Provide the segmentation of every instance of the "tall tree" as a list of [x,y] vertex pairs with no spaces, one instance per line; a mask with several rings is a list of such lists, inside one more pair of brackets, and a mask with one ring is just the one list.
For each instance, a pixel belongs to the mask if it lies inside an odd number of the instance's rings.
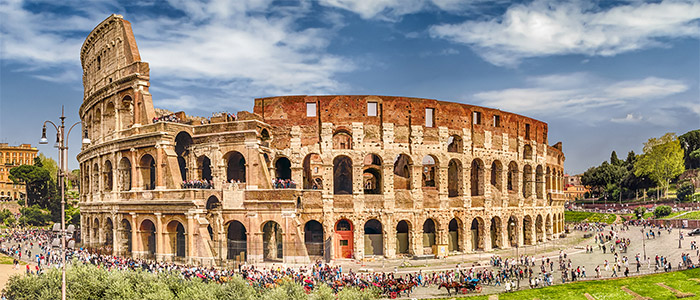
[[680,144],[684,151],[684,160],[686,169],[693,169],[700,168],[700,129],[696,130],[690,131],[680,136],[679,137]]
[[42,168],[32,165],[21,165],[11,169],[9,179],[18,184],[24,184],[26,192],[26,205],[30,206],[34,204],[42,204],[47,198],[49,191],[49,186],[51,179],[49,172]]
[[684,170],[683,150],[678,139],[674,133],[668,133],[660,138],[650,138],[645,144],[643,149],[644,153],[635,163],[634,171],[636,176],[642,176],[646,175],[653,180],[664,189],[664,196],[666,196],[670,180],[675,178],[681,174]]
[[611,154],[610,163],[610,164],[618,166],[622,164],[622,162],[618,157],[615,151],[613,150]]
[[39,153],[37,157],[35,159],[35,165],[37,165],[37,159],[40,163],[40,167],[42,167],[48,171],[52,179],[55,181],[57,180],[58,170],[58,165],[56,161],[51,158],[46,157],[43,153]]

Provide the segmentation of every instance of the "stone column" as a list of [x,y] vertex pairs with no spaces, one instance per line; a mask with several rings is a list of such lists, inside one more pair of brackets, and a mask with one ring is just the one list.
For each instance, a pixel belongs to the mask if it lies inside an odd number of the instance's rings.
[[163,145],[156,144],[155,148],[156,156],[155,160],[156,166],[155,173],[156,171],[155,186],[156,184],[155,189],[165,189],[164,174],[165,168],[163,168],[164,163],[163,160],[164,155],[163,151]]
[[524,230],[523,232],[524,226],[523,227],[524,222],[524,218],[518,218],[517,217],[518,221],[515,227],[515,233],[517,237],[517,242],[519,246],[523,246],[524,244]]
[[162,222],[162,213],[155,212],[154,214],[156,218],[155,238],[156,248],[155,254],[157,262],[158,261],[162,261],[163,259],[164,250],[163,246],[164,236],[164,230]]
[[131,224],[132,228],[131,232],[132,238],[132,254],[131,252],[132,257],[137,257],[136,253],[140,253],[141,243],[138,238],[139,235],[137,233],[140,228],[137,223],[136,213],[130,213],[131,219]]
[[303,181],[303,168],[301,167],[293,167],[291,168],[292,174],[292,179],[296,184],[296,188],[299,189],[303,189],[304,182]]
[[111,215],[112,221],[112,241],[113,255],[119,255],[120,253],[120,237],[118,229],[120,224],[121,223],[117,221],[117,217],[114,213]]
[[484,251],[489,251],[493,249],[492,240],[490,226],[490,220],[488,220],[488,225],[486,220],[484,220],[484,228],[483,232],[484,244]]
[[140,168],[138,167],[139,163],[136,151],[133,147],[129,153],[129,154],[131,161],[131,171],[132,177],[131,190],[143,190],[142,175],[140,171]]
[[194,241],[195,233],[194,235],[195,227],[195,219],[196,215],[190,214],[186,214],[187,220],[187,242],[186,246],[187,246],[186,250],[187,262],[191,262],[194,255]]
[[395,258],[397,250],[396,247],[396,227],[394,223],[390,217],[385,217],[384,220],[382,228],[383,232],[384,255],[388,258]]

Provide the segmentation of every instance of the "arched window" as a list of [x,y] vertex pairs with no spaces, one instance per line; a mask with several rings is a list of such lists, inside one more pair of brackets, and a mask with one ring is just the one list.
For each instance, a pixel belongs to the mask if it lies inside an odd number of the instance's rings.
[[473,159],[471,167],[471,196],[484,196],[484,163],[479,159]]
[[535,189],[536,195],[538,199],[544,199],[544,193],[543,188],[544,180],[543,167],[539,164],[536,169]]
[[334,133],[333,138],[333,149],[352,149],[352,135],[347,131],[343,130],[339,130]]
[[104,186],[104,191],[108,192],[113,190],[113,177],[112,164],[108,159],[105,163],[103,171],[104,180],[103,178]]
[[277,179],[284,180],[289,180],[292,178],[291,169],[291,163],[288,158],[285,157],[281,157],[276,160],[275,164],[275,168],[277,177]]
[[239,182],[246,183],[246,161],[242,154],[236,151],[234,151],[229,153],[225,156],[227,161],[227,182]]
[[523,190],[522,192],[524,197],[527,198],[531,196],[532,194],[533,185],[532,176],[532,167],[529,165],[525,165],[523,171],[523,185],[522,183]]
[[189,148],[192,143],[192,139],[189,133],[183,131],[178,133],[175,139],[175,152],[177,155],[178,164],[180,172],[181,178],[184,181],[188,180],[187,174],[188,169],[187,165],[186,160],[189,154]]
[[407,189],[411,189],[411,173],[412,175],[411,169],[412,163],[410,157],[404,154],[400,154],[395,158],[394,165],[394,190]]
[[365,223],[364,229],[365,239],[366,243],[365,244],[365,251],[367,255],[383,255],[383,231],[381,222],[375,219],[371,219]]
[[350,158],[346,156],[339,156],[334,159],[333,164],[333,174],[334,194],[352,194],[353,189],[352,168],[352,162]]
[[269,221],[264,224],[263,229],[263,255],[264,260],[269,261],[281,261],[283,257],[283,233],[280,225],[274,221]]
[[108,102],[105,108],[104,115],[104,121],[105,133],[106,135],[110,134],[114,132],[116,127],[116,115],[115,106],[113,102]]
[[155,188],[156,180],[156,166],[155,161],[150,154],[147,154],[143,156],[142,155],[139,165],[141,172],[143,183],[144,184],[143,189],[146,190],[152,190]]
[[239,261],[246,261],[247,251],[247,232],[245,226],[241,222],[237,221],[233,221],[228,224],[227,229],[227,259]]
[[518,176],[518,169],[517,165],[513,160],[510,164],[509,162],[507,178],[507,187],[509,192],[514,192],[517,190]]
[[532,146],[531,146],[528,144],[527,143],[524,147],[523,154],[523,159],[528,160],[533,159],[532,154],[533,156],[533,153]]
[[364,158],[363,165],[363,189],[365,194],[381,194],[383,185],[382,176],[382,162],[381,158],[377,155],[373,154],[369,154]]
[[303,189],[323,189],[323,184],[322,175],[323,169],[323,164],[320,154],[313,153],[308,155],[304,158],[303,165]]
[[499,160],[494,160],[491,166],[491,185],[500,191],[502,187],[502,178],[501,180],[502,175],[503,167]]
[[129,128],[133,125],[134,119],[134,104],[131,96],[126,95],[123,99],[122,97],[120,112],[120,122],[123,130]]
[[211,163],[210,159],[206,156],[202,156],[197,159],[199,174],[200,178],[202,179],[211,181],[213,177],[211,167]]
[[127,191],[131,190],[132,185],[131,170],[131,163],[127,157],[122,157],[119,163],[118,167],[118,171],[119,189],[122,191]]
[[448,144],[447,151],[450,152],[461,153],[463,149],[462,142],[462,138],[457,135],[453,135],[448,138]]
[[437,188],[439,181],[439,170],[438,163],[435,157],[431,155],[427,155],[423,158],[422,163],[423,167],[422,172],[422,177],[423,187],[430,187]]
[[453,159],[449,161],[448,170],[448,197],[454,197],[462,195],[462,166],[461,162],[457,159]]

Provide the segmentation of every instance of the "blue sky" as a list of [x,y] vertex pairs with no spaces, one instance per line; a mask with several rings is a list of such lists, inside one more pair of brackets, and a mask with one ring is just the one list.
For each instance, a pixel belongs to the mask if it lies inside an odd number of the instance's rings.
[[[230,1],[50,1],[0,0],[0,141],[13,144],[38,142],[42,122],[47,119],[58,121],[61,105],[65,105],[69,122],[76,122],[83,93],[78,49],[88,33],[113,12],[131,21],[142,59],[151,64],[151,89],[155,106],[175,111],[184,110],[190,115],[211,116],[211,112],[251,110],[255,97],[294,94],[371,94],[421,97],[493,107],[533,117],[548,123],[550,144],[563,141],[567,173],[578,173],[609,158],[613,149],[623,158],[630,149],[640,154],[645,140],[671,131],[680,134],[700,127],[700,3],[696,1],[529,1],[514,3],[507,1],[406,0]],[[69,167],[76,168],[80,140],[77,132],[70,139]],[[42,145],[39,150],[55,158],[56,149]]]

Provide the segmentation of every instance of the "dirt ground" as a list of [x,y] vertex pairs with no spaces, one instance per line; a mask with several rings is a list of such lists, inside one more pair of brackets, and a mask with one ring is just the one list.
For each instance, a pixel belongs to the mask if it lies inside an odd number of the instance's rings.
[[26,267],[22,265],[19,269],[15,270],[12,264],[0,264],[0,290],[4,289],[5,286],[11,276],[15,274],[23,274],[23,272],[27,272],[25,270]]

